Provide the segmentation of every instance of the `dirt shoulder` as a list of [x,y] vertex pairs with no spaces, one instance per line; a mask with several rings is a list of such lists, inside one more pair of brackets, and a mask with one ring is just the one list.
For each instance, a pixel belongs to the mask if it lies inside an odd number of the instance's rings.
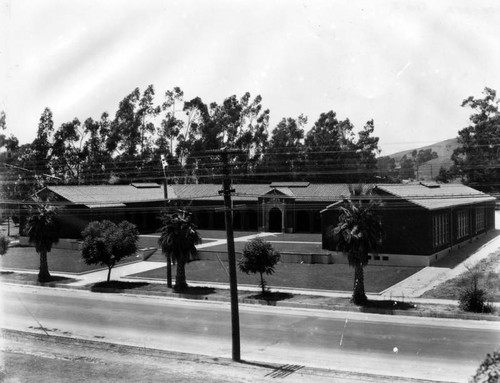
[[156,382],[160,381],[221,383],[228,382],[242,383],[274,381],[278,378],[285,378],[289,382],[329,382],[346,383],[363,382],[367,383],[386,381],[405,383],[406,382],[423,383],[432,381],[319,369],[296,365],[281,365],[273,363],[256,363],[244,360],[238,363],[228,359],[172,352],[63,337],[58,337],[7,330],[0,330],[0,353],[3,362],[0,368],[0,382],[25,382],[34,380],[40,382],[84,381],[95,382]]

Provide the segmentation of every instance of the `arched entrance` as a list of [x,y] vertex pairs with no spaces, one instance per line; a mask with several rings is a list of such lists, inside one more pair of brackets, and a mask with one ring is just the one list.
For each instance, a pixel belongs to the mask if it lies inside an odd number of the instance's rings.
[[282,232],[282,214],[281,210],[275,207],[269,211],[269,231],[272,232]]

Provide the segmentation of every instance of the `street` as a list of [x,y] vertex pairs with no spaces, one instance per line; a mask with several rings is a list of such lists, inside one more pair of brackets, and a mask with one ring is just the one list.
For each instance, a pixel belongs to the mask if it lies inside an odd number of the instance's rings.
[[[500,327],[498,322],[472,321],[382,315],[240,305],[242,360],[288,364],[346,371],[448,381],[466,381],[475,371],[486,354],[500,345]],[[230,307],[224,303],[94,293],[86,291],[3,284],[1,293],[2,311],[1,328],[35,332],[52,336],[60,335],[82,339],[99,340],[126,345],[228,358],[231,354]]]

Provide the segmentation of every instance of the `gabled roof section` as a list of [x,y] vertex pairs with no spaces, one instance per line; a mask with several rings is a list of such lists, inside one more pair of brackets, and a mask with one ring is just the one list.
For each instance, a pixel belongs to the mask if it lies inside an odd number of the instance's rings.
[[279,195],[289,197],[295,197],[294,193],[287,187],[274,187],[274,188],[270,190],[262,196],[266,196]]
[[[62,186],[56,185],[54,186],[48,186],[47,190],[56,194],[72,204],[83,205],[92,208],[114,207],[123,206],[127,203],[148,202],[164,200],[163,187],[145,188],[137,188],[131,185],[87,185],[83,186],[77,185],[64,185]],[[174,189],[169,184],[168,191],[168,197],[172,199],[176,198]]]
[[433,210],[457,206],[487,202],[492,202],[496,200],[495,198],[472,188],[461,184],[441,184],[437,187],[421,184],[390,184],[386,185],[376,185],[375,192],[378,190],[389,194],[396,198],[400,198],[408,201],[429,210]]

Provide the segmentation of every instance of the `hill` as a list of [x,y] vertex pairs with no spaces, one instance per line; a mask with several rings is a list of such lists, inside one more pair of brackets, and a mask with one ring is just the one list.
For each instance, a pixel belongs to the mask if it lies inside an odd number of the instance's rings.
[[429,145],[395,153],[387,156],[395,159],[396,164],[396,168],[399,168],[399,163],[404,155],[411,157],[411,153],[415,150],[417,151],[430,149],[437,153],[438,157],[422,164],[417,168],[415,168],[416,178],[419,180],[434,180],[442,167],[448,170],[453,164],[451,157],[455,149],[459,146],[457,138],[453,138]]
[[438,159],[444,160],[446,158],[449,162],[454,151],[459,145],[456,137],[448,140],[441,141],[430,145],[404,151],[403,151],[388,155],[389,157],[394,158],[396,162],[399,162],[404,155],[409,155],[410,157],[413,150],[424,150],[431,149],[438,154]]

